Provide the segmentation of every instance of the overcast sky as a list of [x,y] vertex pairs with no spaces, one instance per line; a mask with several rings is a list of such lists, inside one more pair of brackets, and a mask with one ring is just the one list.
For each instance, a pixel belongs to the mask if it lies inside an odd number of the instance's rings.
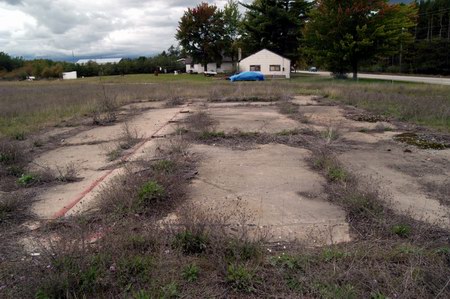
[[[76,57],[122,57],[141,55],[149,56],[166,49],[176,42],[174,37],[179,20],[186,8],[196,6],[202,0],[0,0],[0,50],[13,56],[58,58],[72,55],[73,50]],[[206,2],[214,3],[221,7],[225,5],[226,0],[210,0]]]

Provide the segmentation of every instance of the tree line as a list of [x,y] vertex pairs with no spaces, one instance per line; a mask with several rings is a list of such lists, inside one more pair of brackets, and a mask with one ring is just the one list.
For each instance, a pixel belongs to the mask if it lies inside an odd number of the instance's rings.
[[165,72],[169,72],[180,71],[184,69],[184,65],[178,61],[180,57],[180,50],[172,45],[168,50],[152,57],[148,57],[142,56],[134,59],[128,58],[124,58],[118,63],[98,64],[94,62],[89,62],[85,64],[79,64],[71,62],[55,61],[44,59],[25,60],[20,57],[12,57],[6,53],[0,51],[0,78],[14,80],[16,79],[23,80],[30,76],[34,76],[37,78],[60,78],[63,72],[77,71],[78,77],[84,77],[104,75],[120,75],[144,73]]
[[[450,0],[436,0],[416,1],[410,4],[397,4],[384,0],[348,0],[344,1],[326,0],[309,1],[305,0],[255,0],[249,4],[229,0],[223,10],[204,2],[193,8],[188,8],[180,19],[176,36],[182,48],[197,63],[220,62],[226,56],[236,59],[237,52],[240,48],[244,56],[265,48],[291,59],[294,68],[304,68],[314,65],[331,71],[340,78],[350,71],[356,79],[359,69],[386,72],[398,72],[440,74],[450,74],[449,68]],[[245,13],[240,14],[239,5],[245,9]]]
[[264,48],[268,49],[290,59],[294,68],[304,69],[311,65],[331,71],[338,77],[342,77],[351,72],[356,79],[358,71],[395,72],[450,75],[450,0],[417,0],[409,4],[395,4],[385,0],[318,0],[314,1],[302,0],[254,0],[250,3],[241,3],[235,0],[228,0],[223,9],[205,2],[185,11],[179,22],[176,35],[180,48],[173,47],[153,57],[141,57],[134,59],[123,59],[119,64],[98,65],[94,63],[83,65],[39,59],[31,61],[10,57],[5,53],[0,53],[0,77],[21,77],[29,75],[45,78],[60,76],[62,71],[77,71],[79,76],[114,75],[137,73],[151,73],[160,69],[164,69],[170,72],[184,68],[177,60],[182,57],[191,56],[194,63],[206,64],[213,62],[220,64],[225,57],[237,62],[239,50],[244,57]]

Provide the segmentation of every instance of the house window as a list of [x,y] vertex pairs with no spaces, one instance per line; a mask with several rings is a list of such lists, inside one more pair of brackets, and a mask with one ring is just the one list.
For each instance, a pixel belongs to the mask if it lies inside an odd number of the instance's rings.
[[261,71],[261,66],[259,65],[250,65],[250,71]]
[[270,65],[270,71],[279,71],[281,70],[281,66],[279,65]]

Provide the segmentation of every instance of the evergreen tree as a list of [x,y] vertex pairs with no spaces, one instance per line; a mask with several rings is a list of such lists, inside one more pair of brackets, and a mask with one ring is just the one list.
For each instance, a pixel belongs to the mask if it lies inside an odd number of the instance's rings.
[[305,0],[255,0],[250,4],[242,4],[247,10],[243,22],[244,34],[243,38],[245,42],[247,52],[254,52],[266,48],[295,61],[299,56],[299,48],[301,44],[302,34],[302,29],[307,18],[307,14],[311,6],[310,2]]

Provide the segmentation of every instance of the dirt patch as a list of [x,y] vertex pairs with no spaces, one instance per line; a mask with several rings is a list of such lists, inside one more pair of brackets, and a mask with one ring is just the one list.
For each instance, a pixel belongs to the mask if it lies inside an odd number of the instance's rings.
[[[254,226],[269,229],[272,241],[280,240],[285,241],[299,239],[312,244],[336,243],[350,240],[349,228],[345,220],[345,213],[338,207],[331,204],[325,200],[326,196],[323,192],[324,179],[308,167],[306,160],[310,154],[308,150],[296,148],[275,144],[269,144],[243,152],[203,145],[194,146],[193,151],[204,158],[198,169],[198,178],[193,182],[190,193],[192,200],[201,207],[213,213],[221,213],[224,204],[240,201],[255,219]],[[300,194],[311,194],[305,197]]]
[[300,95],[298,96],[294,96],[291,102],[298,105],[303,106],[315,105],[319,105],[319,102],[318,102],[316,97],[312,96]]

